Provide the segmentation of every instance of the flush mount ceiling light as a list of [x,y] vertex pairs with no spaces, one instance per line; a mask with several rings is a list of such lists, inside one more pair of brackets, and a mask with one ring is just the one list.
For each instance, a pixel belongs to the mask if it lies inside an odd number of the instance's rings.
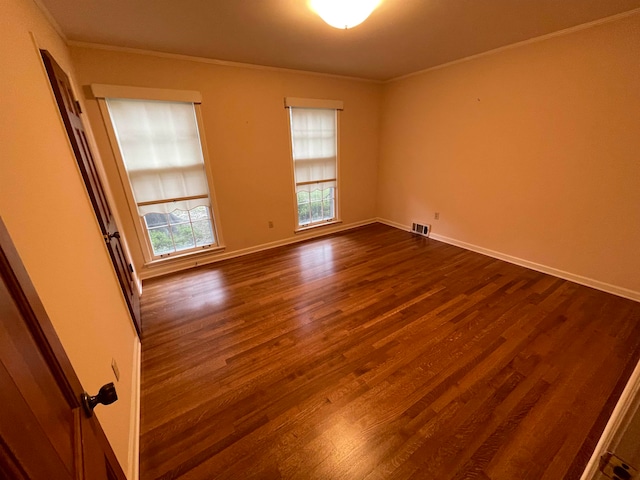
[[366,20],[373,11],[383,0],[309,0],[309,4],[312,10],[316,12],[326,23],[336,28],[342,29],[346,29],[354,27]]

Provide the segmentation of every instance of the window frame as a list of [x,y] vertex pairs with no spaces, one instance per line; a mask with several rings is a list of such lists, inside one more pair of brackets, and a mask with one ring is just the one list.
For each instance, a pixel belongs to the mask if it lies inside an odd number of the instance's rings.
[[[201,93],[193,91],[189,91],[92,84],[91,89],[93,94],[97,101],[120,179],[135,229],[136,235],[144,258],[145,266],[173,259],[183,258],[188,256],[225,250],[221,231],[218,224],[219,212],[217,204],[209,154],[205,138],[205,133],[201,108]],[[177,251],[167,254],[155,255],[144,217],[140,215],[119,144],[107,102],[107,98],[193,103],[194,112],[203,159],[205,173],[209,195],[211,222],[215,243],[207,246],[194,247],[185,251]]]
[[[294,214],[294,232],[298,233],[325,226],[334,225],[342,222],[341,215],[341,194],[340,187],[341,183],[340,153],[341,137],[340,133],[341,129],[341,113],[344,109],[343,102],[338,100],[311,99],[291,97],[285,97],[285,108],[287,116],[290,156],[291,178],[292,192],[294,203],[293,216]],[[331,110],[335,111],[336,119],[335,125],[336,151],[336,171],[334,199],[334,218],[310,223],[302,225],[299,223],[298,202],[298,195],[297,188],[299,184],[304,184],[309,182],[296,182],[295,163],[293,152],[292,117],[292,108],[317,109]]]

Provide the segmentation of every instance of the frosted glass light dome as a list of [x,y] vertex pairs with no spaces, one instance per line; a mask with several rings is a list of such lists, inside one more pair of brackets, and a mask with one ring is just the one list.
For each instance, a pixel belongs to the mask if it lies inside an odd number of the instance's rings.
[[310,7],[328,24],[336,28],[342,29],[346,29],[354,27],[366,20],[369,16],[381,2],[383,0],[309,0]]

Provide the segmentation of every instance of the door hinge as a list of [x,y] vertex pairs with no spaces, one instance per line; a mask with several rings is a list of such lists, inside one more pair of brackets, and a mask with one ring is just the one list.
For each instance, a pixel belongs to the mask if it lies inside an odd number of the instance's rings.
[[130,264],[132,263],[128,264],[130,272],[133,273],[134,273],[134,270],[132,264]]
[[78,115],[83,113],[82,112],[81,106],[78,100],[75,100],[75,104],[78,114]]
[[607,452],[600,457],[600,471],[606,476],[614,480],[637,480],[637,470],[626,462],[611,452]]
[[103,234],[103,238],[104,238],[106,243],[110,243],[111,239],[116,238],[116,239],[120,239],[121,238],[119,232],[117,231],[113,232],[115,233],[109,234]]

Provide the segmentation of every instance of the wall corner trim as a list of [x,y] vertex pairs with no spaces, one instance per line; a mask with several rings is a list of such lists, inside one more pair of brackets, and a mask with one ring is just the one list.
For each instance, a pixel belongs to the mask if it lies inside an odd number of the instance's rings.
[[140,440],[141,404],[141,344],[137,336],[134,339],[133,373],[131,389],[133,393],[132,397],[131,412],[131,425],[129,435],[129,464],[127,474],[128,480],[139,480],[139,474]]

